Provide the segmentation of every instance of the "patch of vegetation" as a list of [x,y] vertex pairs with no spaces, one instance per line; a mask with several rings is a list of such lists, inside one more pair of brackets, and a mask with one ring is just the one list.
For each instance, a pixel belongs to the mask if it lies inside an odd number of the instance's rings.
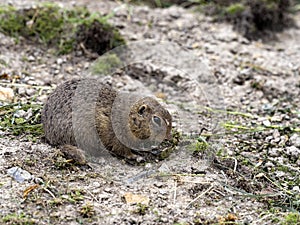
[[82,217],[85,218],[90,218],[95,215],[95,212],[94,207],[91,203],[87,203],[85,204],[81,207],[79,212]]
[[[291,137],[292,134],[300,132],[296,110],[291,106],[288,111],[282,103],[278,102],[275,108],[279,115],[288,115],[292,118],[296,119],[294,124],[288,124],[283,120],[276,120],[276,115],[266,116],[263,109],[257,114],[250,110],[246,112],[218,110],[207,108],[210,112],[224,115],[223,122],[219,124],[223,128],[221,132],[222,144],[225,151],[219,148],[212,163],[213,166],[223,171],[233,181],[230,185],[240,190],[246,195],[256,199],[261,202],[266,203],[268,208],[274,208],[282,212],[289,210],[293,212],[299,212],[300,203],[298,190],[294,188],[299,186],[299,169],[295,158],[285,152],[285,148],[290,145],[288,138],[275,141],[275,137],[269,136],[276,132],[281,137]],[[280,159],[284,158],[284,163],[277,159],[276,156],[272,156],[271,150],[277,149],[278,153],[282,150],[280,154]],[[271,186],[274,192],[269,193],[262,191]],[[298,222],[288,222],[282,224],[297,224],[300,222],[296,220]],[[280,224],[282,213],[280,219],[273,224]],[[293,220],[297,216],[292,215],[289,219]],[[279,178],[278,174],[285,174]],[[213,134],[214,137],[219,134]],[[267,121],[271,123],[264,123]]]
[[63,170],[68,169],[73,166],[72,165],[72,163],[71,165],[70,160],[66,160],[66,159],[61,156],[63,155],[55,154],[54,158],[53,156],[54,160],[54,163],[55,167],[59,170]]
[[76,49],[87,50],[96,53],[101,54],[115,47],[125,43],[124,40],[116,29],[107,22],[107,18],[102,16],[99,14],[92,14],[85,8],[64,9],[54,4],[47,3],[36,7],[25,9],[19,9],[9,6],[0,6],[0,32],[14,37],[18,39],[21,36],[34,43],[39,43],[51,47],[56,47],[59,54],[67,54]]
[[300,10],[300,5],[299,0],[133,0],[129,2],[136,4],[145,4],[151,7],[157,7],[164,8],[173,5],[179,5],[184,7],[197,6],[200,10],[200,11],[209,16],[213,16],[216,21],[227,21],[233,24],[235,30],[239,31],[243,35],[250,40],[265,39],[263,38],[274,37],[274,32],[279,32],[295,24],[290,15],[292,12],[296,12]]
[[84,200],[84,195],[83,197],[84,191],[82,190],[79,189],[75,190],[71,190],[70,194],[69,192],[69,196],[68,200],[69,202],[74,204],[76,203]]
[[245,6],[243,4],[239,3],[234,3],[225,8],[225,10],[226,14],[231,15],[236,15],[243,12],[245,10]]
[[97,75],[102,74],[104,75],[113,73],[115,69],[116,69],[122,65],[122,63],[119,57],[115,54],[107,54],[98,58],[96,62],[93,64],[91,69],[93,74]]
[[279,224],[284,225],[295,225],[300,224],[300,213],[294,212],[292,213],[290,213],[285,216],[284,221],[283,221]]
[[[171,6],[175,4],[177,5],[181,5],[181,6],[185,7],[189,6],[193,4],[193,1],[187,0],[132,0],[129,2],[140,5],[143,4],[145,4],[151,7],[166,8]],[[126,2],[128,2],[127,0]]]
[[274,32],[282,31],[286,27],[293,25],[293,22],[290,16],[290,13],[293,6],[292,0],[243,0],[239,1],[235,0],[220,1],[222,0],[202,1],[200,0],[201,9],[205,14],[209,15],[214,16],[217,21],[227,21],[233,24],[234,28],[241,33],[247,38],[251,40],[265,37]]
[[136,210],[133,212],[139,215],[146,215],[147,212],[149,208],[149,206],[141,203],[138,203],[137,206]]
[[65,204],[66,200],[62,198],[55,198],[48,201],[48,203],[49,205],[54,206],[59,206]]
[[11,225],[33,225],[37,224],[34,220],[30,218],[23,213],[17,214],[18,213],[13,213],[2,217],[2,221],[4,224]]
[[172,132],[172,139],[167,141],[167,140],[164,141],[160,144],[159,148],[158,155],[157,154],[159,160],[163,160],[170,156],[170,155],[175,149],[179,142],[181,138],[181,133],[180,133],[176,130],[173,129]]
[[189,148],[193,153],[194,154],[201,154],[205,152],[207,149],[208,151],[209,146],[208,142],[201,136],[197,139],[197,141],[193,143],[189,146]]
[[38,104],[24,103],[26,104],[18,103],[0,106],[0,130],[4,131],[8,131],[12,134],[17,136],[24,135],[30,140],[35,141],[36,137],[40,137],[43,133],[42,125],[40,119],[41,116],[40,111],[43,106]]

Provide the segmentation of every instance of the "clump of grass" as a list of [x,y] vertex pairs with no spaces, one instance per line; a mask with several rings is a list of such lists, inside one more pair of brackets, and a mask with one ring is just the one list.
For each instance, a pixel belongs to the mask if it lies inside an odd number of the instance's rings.
[[290,213],[289,213],[285,216],[284,220],[279,224],[284,225],[295,225],[300,224],[300,213],[294,212]]
[[79,212],[82,217],[85,218],[90,218],[95,215],[95,213],[94,206],[90,203],[89,202],[85,204],[81,207]]
[[2,220],[3,224],[12,225],[34,225],[38,223],[36,222],[23,213],[17,214],[18,213],[13,213],[2,217],[1,222]]
[[146,215],[147,212],[149,208],[149,206],[141,203],[138,203],[135,211],[133,212],[139,215]]
[[113,73],[115,69],[116,69],[122,65],[122,63],[119,57],[115,54],[107,54],[103,56],[102,56],[99,58],[97,60],[93,65],[91,69],[93,74],[101,74],[105,75],[108,74]]
[[234,3],[232,4],[227,7],[225,7],[225,10],[226,14],[234,16],[232,15],[235,15],[241,13],[245,10],[245,6],[243,4],[239,3]]
[[73,204],[78,203],[76,202],[80,202],[84,200],[84,191],[80,189],[74,189],[76,190],[71,190],[71,193],[70,191],[68,201]]
[[107,18],[96,13],[92,14],[85,8],[79,7],[71,9],[64,9],[52,3],[47,3],[37,7],[33,7],[28,9],[19,9],[9,6],[0,6],[0,31],[7,35],[12,36],[18,39],[21,36],[34,43],[38,43],[57,48],[59,54],[65,54],[79,48],[86,48],[93,52],[101,54],[117,46],[125,43],[124,40],[116,29],[107,22]]
[[194,142],[189,145],[188,149],[191,150],[194,155],[202,154],[206,152],[207,151],[209,147],[209,143],[206,141],[204,137],[200,136],[197,140],[197,141]]
[[43,134],[43,130],[40,118],[41,117],[40,111],[43,106],[38,104],[24,103],[26,104],[18,103],[0,106],[0,130],[10,133],[17,136],[24,135],[29,139],[33,141],[38,137],[39,137]]
[[239,1],[235,0],[220,1],[222,0],[202,1],[200,0],[199,6],[204,13],[211,16],[214,16],[217,21],[227,21],[233,24],[234,29],[238,31],[248,39],[253,40],[270,36],[273,37],[271,34],[275,32],[281,31],[287,27],[292,26],[294,23],[290,15],[291,10],[293,5],[291,0],[243,0]]

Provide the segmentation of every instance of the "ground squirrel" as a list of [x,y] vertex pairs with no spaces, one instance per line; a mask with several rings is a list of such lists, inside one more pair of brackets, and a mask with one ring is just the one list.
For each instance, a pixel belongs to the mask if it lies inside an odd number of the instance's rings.
[[102,155],[105,149],[117,156],[124,157],[131,160],[136,160],[138,157],[138,152],[146,149],[153,144],[171,137],[172,119],[170,114],[158,101],[151,97],[134,96],[129,93],[125,94],[120,94],[109,85],[95,79],[73,79],[58,86],[48,98],[42,112],[42,121],[46,139],[51,145],[60,146],[73,157],[73,153],[80,149],[94,156]]

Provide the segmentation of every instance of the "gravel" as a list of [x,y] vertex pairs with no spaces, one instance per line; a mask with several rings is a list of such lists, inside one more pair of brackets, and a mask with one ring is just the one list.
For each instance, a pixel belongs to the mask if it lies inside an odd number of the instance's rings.
[[[110,1],[98,1],[81,0],[60,2],[61,6],[85,5],[90,11],[99,11],[104,15],[115,12],[109,21],[117,27],[131,45],[136,58],[143,61],[131,65],[127,69],[103,78],[122,89],[150,91],[154,94],[164,96],[167,108],[173,113],[175,127],[185,135],[175,151],[166,160],[139,166],[133,166],[112,157],[107,161],[101,161],[80,167],[67,163],[58,149],[45,144],[42,137],[32,142],[24,135],[16,137],[10,132],[1,130],[0,147],[0,214],[2,218],[17,214],[15,220],[42,224],[207,224],[233,221],[243,224],[275,224],[292,210],[299,212],[299,202],[300,146],[300,87],[300,52],[299,29],[293,28],[277,34],[278,41],[260,42],[250,42],[234,31],[230,25],[222,23],[213,23],[211,19],[190,9],[185,9],[175,6],[164,9],[152,9],[145,6],[136,6]],[[90,76],[90,69],[93,63],[90,59],[73,55],[54,56],[50,50],[21,41],[17,43],[13,39],[0,33],[0,87],[12,89],[16,101],[43,104],[49,93],[61,82],[73,78]],[[19,183],[6,172],[13,167],[18,167],[30,173],[35,178]],[[195,151],[200,131],[203,127],[208,128],[201,135],[212,136],[207,141],[211,147],[203,151]],[[125,193],[143,196],[151,200],[147,205],[124,202]],[[35,1],[12,1],[4,1],[23,8],[31,6]],[[32,111],[18,110],[15,117],[30,118]],[[161,48],[157,45],[148,45],[146,41],[172,43]],[[90,214],[81,213],[83,208],[88,208],[88,203],[92,209]],[[158,59],[171,60],[169,65],[162,64]],[[295,18],[299,24],[300,15],[296,13]],[[11,218],[7,223],[15,224]]]

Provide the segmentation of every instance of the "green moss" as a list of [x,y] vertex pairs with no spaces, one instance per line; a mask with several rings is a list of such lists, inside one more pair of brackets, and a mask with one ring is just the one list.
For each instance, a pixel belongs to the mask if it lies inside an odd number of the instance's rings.
[[[117,46],[125,43],[118,31],[107,22],[107,18],[102,16],[99,14],[92,14],[85,8],[64,9],[52,3],[47,3],[34,8],[24,9],[18,10],[10,6],[0,6],[0,32],[18,39],[20,35],[32,42],[42,44],[51,47],[56,47],[59,54],[65,54],[79,48],[79,44],[82,44],[82,39],[84,40],[89,39],[95,35],[90,33],[95,31],[99,35],[97,40],[91,40],[97,42],[93,45],[97,46],[99,39],[103,39],[109,44],[105,45],[101,45],[102,49],[102,52],[96,51],[98,53],[102,53]],[[103,32],[99,34],[98,30],[89,30],[89,28],[93,26],[96,21],[102,29]],[[82,30],[91,31],[88,33],[82,33]],[[92,49],[90,50],[96,52]]]
[[2,222],[5,224],[10,225],[8,224],[15,225],[33,225],[37,224],[34,220],[30,218],[23,213],[17,214],[18,213],[13,213],[2,217]]
[[243,4],[239,3],[235,3],[233,4],[232,4],[229,6],[225,8],[225,12],[230,15],[235,15],[239,13],[241,13],[245,10],[245,6]]
[[14,37],[18,37],[20,35],[28,38],[32,37],[36,37],[42,42],[47,43],[56,41],[59,34],[63,28],[64,20],[63,16],[58,13],[59,7],[52,5],[48,5],[44,7],[25,9],[18,10],[12,7],[8,6],[2,6],[0,10],[0,14],[1,18],[0,23],[0,28],[1,32]]
[[292,212],[294,213],[290,213],[285,216],[284,221],[283,221],[279,224],[284,225],[295,225],[300,224],[300,214],[296,212]]
[[204,138],[200,136],[197,141],[191,144],[188,148],[190,150],[195,154],[202,153],[203,153],[209,148],[209,144],[206,142]]
[[24,24],[21,16],[15,14],[15,11],[11,10],[7,10],[9,11],[4,11],[0,12],[0,15],[4,14],[5,12],[6,16],[4,19],[2,17],[0,21],[0,26],[1,30],[0,31],[14,37],[17,37],[18,35],[22,30],[24,26]]
[[114,54],[107,54],[105,55],[100,57],[93,65],[91,69],[92,69],[92,73],[97,75],[102,74],[106,75],[111,73],[115,71],[114,70],[122,65],[122,63],[118,56]]

